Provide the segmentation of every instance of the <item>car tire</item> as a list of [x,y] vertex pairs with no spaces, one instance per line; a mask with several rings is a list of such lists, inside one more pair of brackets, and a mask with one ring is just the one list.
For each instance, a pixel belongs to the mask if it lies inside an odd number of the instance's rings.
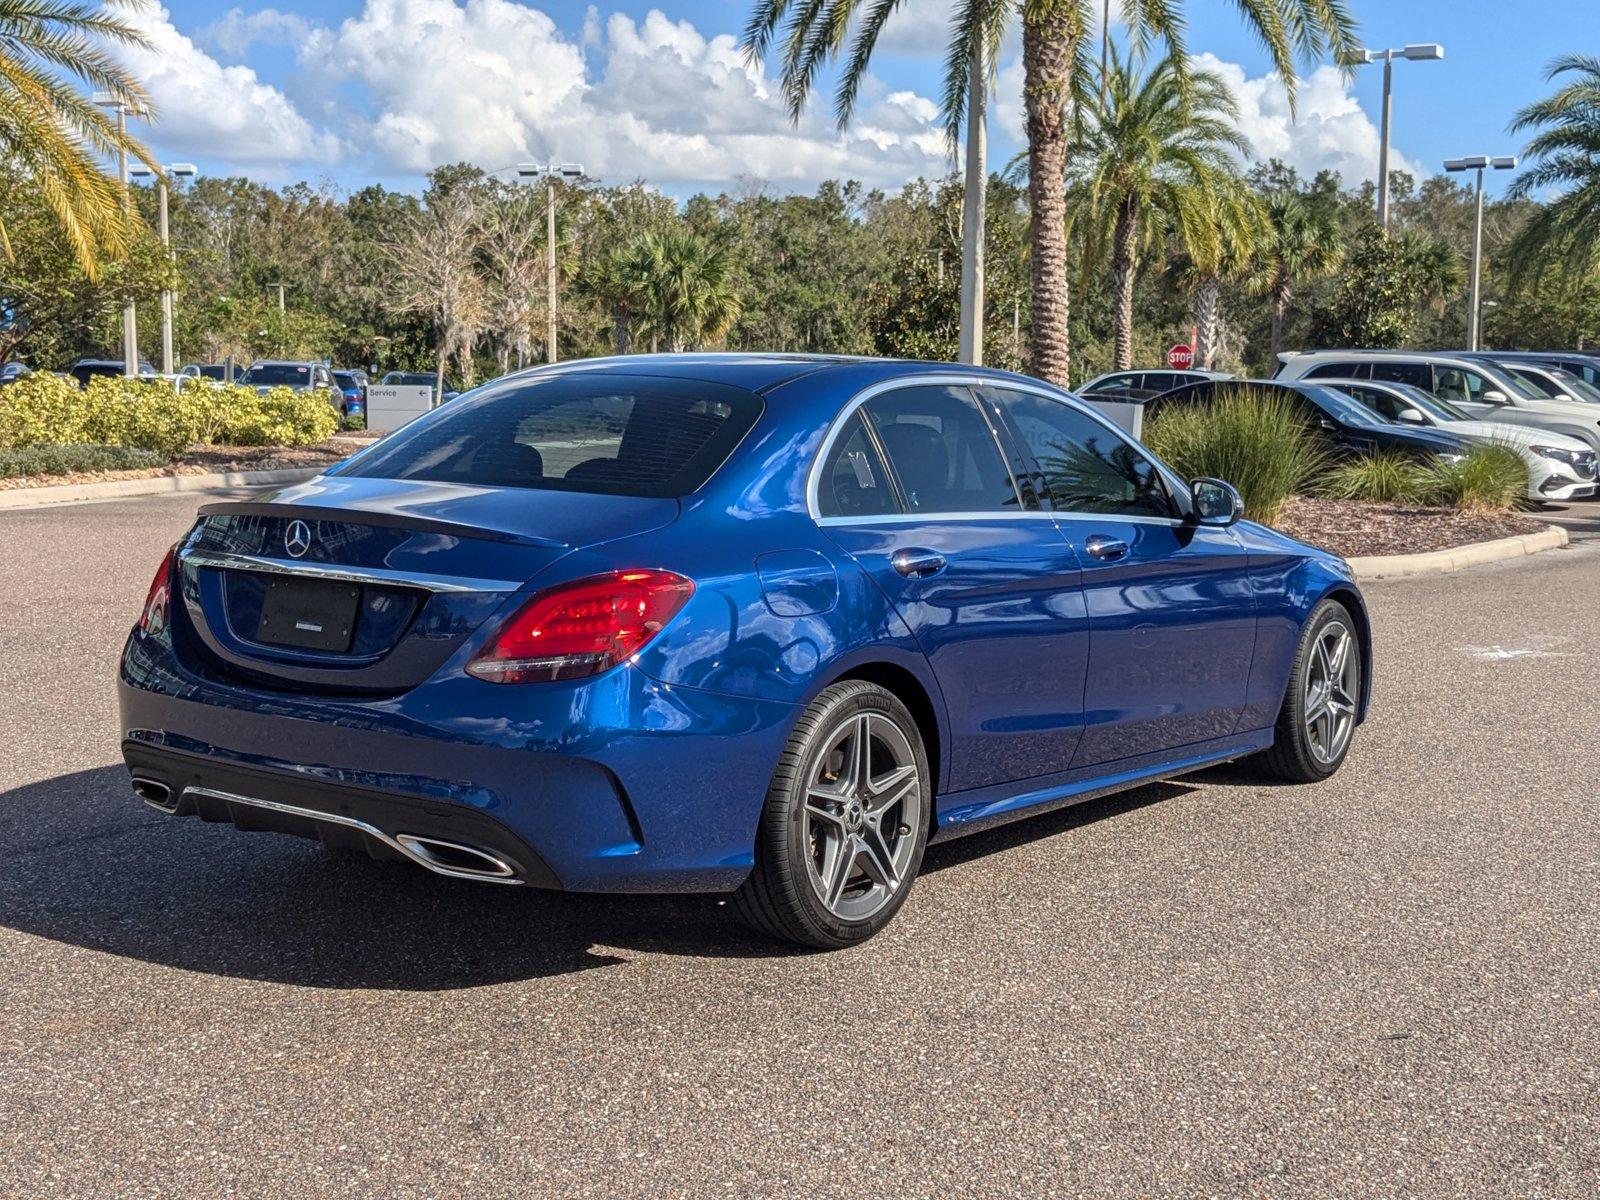
[[810,705],[793,730],[775,770],[758,827],[753,872],[732,897],[732,909],[755,931],[777,940],[820,949],[839,949],[860,943],[884,928],[903,904],[922,862],[932,807],[932,780],[926,752],[914,718],[897,696],[876,684],[852,679],[829,686]]
[[1314,784],[1336,773],[1349,753],[1359,715],[1363,664],[1358,629],[1346,606],[1328,598],[1315,607],[1298,646],[1275,731],[1274,746],[1249,760],[1264,776],[1290,782]]

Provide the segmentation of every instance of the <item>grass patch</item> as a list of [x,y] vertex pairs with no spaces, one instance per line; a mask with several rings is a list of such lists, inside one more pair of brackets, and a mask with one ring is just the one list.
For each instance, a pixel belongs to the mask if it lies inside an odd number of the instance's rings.
[[1394,452],[1386,452],[1367,457],[1349,460],[1333,466],[1316,483],[1316,493],[1335,499],[1385,503],[1426,503],[1435,488],[1433,471],[1411,456]]
[[6,449],[0,447],[0,478],[42,475],[50,476],[89,472],[145,469],[164,466],[168,460],[151,450],[128,446],[88,444],[38,444],[30,446]]
[[1526,505],[1529,480],[1528,470],[1522,456],[1515,450],[1497,444],[1475,444],[1458,463],[1437,460],[1425,469],[1427,482],[1423,497],[1426,502],[1455,508],[1463,512],[1478,513],[1506,512]]
[[1304,490],[1326,465],[1326,454],[1318,438],[1307,429],[1292,408],[1277,396],[1254,389],[1231,390],[1206,405],[1165,405],[1152,414],[1144,426],[1143,441],[1159,457],[1185,478],[1208,476],[1224,479],[1241,491],[1247,519],[1268,524],[1277,518],[1290,495]]

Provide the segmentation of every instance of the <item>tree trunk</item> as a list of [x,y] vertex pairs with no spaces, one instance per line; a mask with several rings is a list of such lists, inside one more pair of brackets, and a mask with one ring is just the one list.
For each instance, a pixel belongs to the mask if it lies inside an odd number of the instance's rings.
[[1287,307],[1291,297],[1291,286],[1289,280],[1280,273],[1273,283],[1270,295],[1270,309],[1271,319],[1270,328],[1269,369],[1275,373],[1279,362],[1278,357],[1283,348],[1283,332]]
[[1195,365],[1204,370],[1212,370],[1217,348],[1218,326],[1221,279],[1215,275],[1209,275],[1202,279],[1196,290],[1195,305],[1196,344],[1194,348]]
[[613,308],[613,329],[616,355],[627,355],[630,351],[630,339],[629,314],[625,307],[618,305]]
[[1137,242],[1139,218],[1138,203],[1134,197],[1128,196],[1120,203],[1114,233],[1112,272],[1114,307],[1114,370],[1126,371],[1132,368],[1134,284],[1137,266]]
[[1029,161],[1030,240],[1031,244],[1030,277],[1032,305],[1031,340],[1031,374],[1063,387],[1069,386],[1070,350],[1070,301],[1064,177],[1067,147],[1066,106],[1075,47],[1067,5],[1061,0],[1048,0],[1034,19],[1024,18],[1022,51]]

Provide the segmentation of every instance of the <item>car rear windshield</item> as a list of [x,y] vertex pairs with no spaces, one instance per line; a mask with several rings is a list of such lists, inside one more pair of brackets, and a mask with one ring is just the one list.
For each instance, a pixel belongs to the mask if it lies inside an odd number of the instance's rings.
[[752,393],[715,383],[579,372],[507,381],[465,395],[388,437],[340,472],[350,476],[421,480],[479,486],[535,488],[652,497],[680,497],[701,487],[758,418],[762,402]]
[[241,382],[257,386],[304,385],[310,381],[310,368],[303,364],[262,364],[249,368]]

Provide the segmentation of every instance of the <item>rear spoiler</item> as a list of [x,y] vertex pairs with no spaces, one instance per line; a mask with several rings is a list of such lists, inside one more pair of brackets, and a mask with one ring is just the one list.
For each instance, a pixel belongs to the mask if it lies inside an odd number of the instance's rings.
[[303,504],[250,501],[226,501],[203,505],[198,511],[200,516],[257,516],[359,524],[439,534],[474,540],[557,549],[570,547],[570,543],[558,539],[508,533],[434,518],[416,517],[348,508],[334,508]]

